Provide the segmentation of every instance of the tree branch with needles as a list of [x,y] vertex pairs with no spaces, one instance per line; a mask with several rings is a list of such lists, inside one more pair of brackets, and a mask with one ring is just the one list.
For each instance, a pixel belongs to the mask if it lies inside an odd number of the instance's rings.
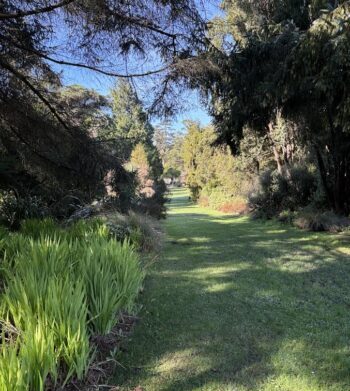
[[69,4],[74,2],[76,0],[65,0],[56,4],[49,6],[32,10],[28,11],[20,11],[15,13],[9,14],[0,13],[0,20],[13,19],[21,18],[45,13],[51,12],[57,9],[68,5]]
[[1,59],[1,56],[0,59],[0,66],[7,70],[11,73],[18,79],[22,81],[44,104],[50,111],[53,115],[65,129],[69,130],[69,127],[58,113],[54,107],[52,105],[45,97],[28,79],[28,78],[9,64]]

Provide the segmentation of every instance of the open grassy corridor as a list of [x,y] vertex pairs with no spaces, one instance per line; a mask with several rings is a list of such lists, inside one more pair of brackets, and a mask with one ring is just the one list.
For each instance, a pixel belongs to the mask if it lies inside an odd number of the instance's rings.
[[132,390],[139,385],[146,391],[218,390],[243,391],[249,390],[314,391],[350,390],[350,258],[348,239],[335,239],[328,235],[308,233],[274,223],[252,221],[245,217],[233,217],[191,205],[184,190],[176,190],[173,195],[168,218],[165,223],[167,238],[162,257],[152,266],[145,284],[145,291],[142,296],[141,320],[119,361],[125,368],[119,367],[115,379],[121,390]]

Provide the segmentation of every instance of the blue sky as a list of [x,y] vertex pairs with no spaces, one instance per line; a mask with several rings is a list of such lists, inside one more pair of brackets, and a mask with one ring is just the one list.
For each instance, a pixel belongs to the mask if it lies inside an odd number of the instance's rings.
[[[108,94],[115,82],[115,78],[100,75],[95,73],[95,72],[84,69],[71,67],[66,67],[60,68],[56,66],[56,70],[62,71],[63,81],[65,85],[74,84],[79,84],[96,90],[102,94]],[[201,106],[200,100],[196,92],[189,92],[186,97],[186,107],[189,108],[178,115],[172,121],[174,130],[180,131],[183,127],[182,122],[189,119],[200,122],[202,125],[206,125],[210,123],[211,119],[204,107]],[[204,4],[204,8],[201,8],[206,19],[210,19],[221,12],[218,7],[219,0],[205,0],[200,4]]]
[[[65,85],[75,84],[79,84],[96,90],[103,95],[108,94],[115,82],[115,78],[98,75],[95,72],[78,68],[65,67],[61,70],[63,73],[63,80]],[[175,118],[172,119],[174,131],[175,130],[181,131],[183,121],[188,119],[200,122],[203,125],[207,125],[211,122],[211,118],[208,114],[204,107],[202,107],[197,93],[193,92],[187,94],[188,105],[188,110],[181,113]]]

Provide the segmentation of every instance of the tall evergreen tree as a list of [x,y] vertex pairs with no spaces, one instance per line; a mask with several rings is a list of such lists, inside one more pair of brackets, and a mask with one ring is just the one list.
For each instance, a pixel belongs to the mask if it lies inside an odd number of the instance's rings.
[[119,157],[124,160],[128,160],[135,145],[140,144],[152,145],[152,141],[154,130],[148,119],[148,117],[130,82],[126,80],[118,80],[118,81],[115,87],[111,92],[112,102],[112,113],[113,121],[112,125],[105,136],[112,141]]

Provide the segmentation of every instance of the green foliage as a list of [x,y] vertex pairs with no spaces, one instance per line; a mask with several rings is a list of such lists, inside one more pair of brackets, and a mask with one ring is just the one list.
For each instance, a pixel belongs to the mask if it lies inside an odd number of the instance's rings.
[[108,127],[109,120],[107,108],[108,104],[107,99],[94,91],[86,89],[80,86],[60,87],[52,84],[50,94],[52,103],[60,107],[60,112],[70,111],[71,115],[66,118],[67,122],[66,128],[56,121],[46,112],[41,102],[32,97],[30,104],[25,113],[16,109],[18,115],[13,118],[10,126],[6,125],[3,129],[3,138],[0,142],[0,159],[2,163],[6,163],[9,168],[0,163],[0,187],[7,191],[13,191],[16,195],[17,208],[20,212],[23,203],[30,210],[31,205],[39,200],[45,207],[46,212],[60,218],[65,217],[75,210],[76,204],[80,205],[90,201],[96,197],[102,197],[106,192],[104,179],[108,172],[113,171],[116,183],[121,183],[126,179],[123,175],[123,169],[118,156],[114,156],[109,146],[96,140],[98,130]]
[[316,175],[306,167],[293,167],[290,171],[290,177],[287,179],[275,170],[265,171],[260,177],[260,188],[256,193],[252,193],[249,198],[249,202],[256,215],[271,217],[277,214],[283,210],[287,209],[292,211],[305,206],[311,202],[316,189],[317,181]]
[[183,153],[183,148],[184,136],[182,135],[176,135],[173,139],[170,147],[166,156],[166,159],[164,163],[164,167],[165,171],[174,170],[177,172],[183,173],[184,169]]
[[143,144],[139,143],[134,147],[134,148],[131,153],[130,159],[130,163],[132,167],[138,170],[142,170],[146,171],[144,175],[147,175],[149,170],[149,161],[147,153],[145,148]]
[[95,333],[104,335],[110,332],[112,328],[116,323],[119,311],[122,309],[130,311],[141,284],[143,275],[140,271],[137,256],[130,248],[130,245],[125,241],[122,245],[115,241],[96,240],[92,241],[90,250],[79,264],[80,270],[78,273],[84,278],[91,326]]
[[[22,221],[20,228],[21,233],[25,236],[30,237],[34,239],[39,239],[41,236],[48,237],[46,236],[53,237],[59,230],[57,225],[52,218],[38,219],[34,219],[33,218]],[[62,233],[63,235],[63,230]]]
[[165,171],[164,176],[166,177],[170,177],[172,179],[176,179],[180,177],[181,175],[181,171],[177,170],[176,168],[170,167]]
[[12,229],[17,229],[23,219],[39,218],[44,216],[48,214],[48,208],[44,201],[40,197],[34,196],[21,197],[17,197],[11,192],[3,192],[0,196],[0,216],[2,223]]
[[157,218],[165,217],[165,207],[166,197],[165,199],[166,187],[161,177],[163,173],[163,167],[157,150],[154,146],[150,146],[141,144],[137,144],[131,154],[130,161],[128,165],[130,170],[136,170],[138,182],[137,192],[138,198],[132,209],[147,214]]
[[317,19],[290,55],[286,59],[283,82],[285,86],[283,97],[286,114],[294,117],[298,116],[302,117],[306,130],[305,139],[311,145],[322,181],[322,185],[330,207],[339,213],[350,213],[349,199],[350,193],[350,164],[348,159],[350,144],[350,119],[349,104],[350,96],[347,86],[350,80],[350,73],[347,66],[350,52],[350,36],[348,26],[349,22],[348,17],[350,6],[347,1]]
[[101,95],[96,91],[92,89],[88,89],[80,85],[75,84],[65,87],[58,91],[58,95],[59,99],[69,106],[76,126],[86,130],[92,137],[96,137],[102,132],[110,126],[111,120],[107,113],[107,109],[110,109],[110,104],[106,96]]
[[129,81],[125,80],[119,80],[111,92],[113,117],[113,123],[111,127],[104,136],[112,139],[115,138],[114,146],[118,151],[117,155],[121,157],[125,160],[128,160],[134,147],[139,143],[151,145],[154,130],[149,121],[141,103]]
[[16,390],[21,391],[28,391],[28,384],[25,378],[25,372],[21,366],[21,362],[18,358],[18,343],[11,342],[6,346],[3,342],[0,346],[0,389],[6,391]]
[[[108,222],[107,225],[110,233],[115,239],[116,240],[120,242],[124,242],[127,238],[129,238],[130,233],[130,229],[129,228],[124,222],[119,223],[121,222],[116,223]],[[136,245],[138,244],[133,241],[130,242],[136,246],[134,247],[139,247]]]
[[[139,142],[151,143],[153,129],[137,96],[132,89],[133,75],[125,66],[132,63],[138,76],[157,75],[156,89],[147,95],[155,98],[155,105],[160,106],[165,100],[158,96],[167,94],[168,78],[182,57],[192,56],[187,49],[192,42],[204,37],[204,23],[192,0],[177,1],[173,0],[123,3],[116,1],[108,1],[73,3],[66,1],[57,3],[53,0],[45,0],[45,4],[5,0],[1,2],[0,73],[0,103],[1,129],[0,152],[0,187],[7,190],[14,189],[23,197],[28,193],[44,195],[49,204],[58,202],[69,193],[81,194],[83,203],[106,194],[104,178],[113,171],[115,175],[115,182],[120,185],[126,177],[121,164],[128,158],[133,146]],[[66,79],[57,67],[52,67],[53,63],[110,76],[121,76],[112,98],[113,119],[110,115],[110,99],[95,91],[76,85],[62,87]],[[68,40],[62,39],[61,29],[67,32]],[[154,53],[155,58],[150,61],[149,54]],[[114,138],[114,142],[108,143],[109,137]],[[175,35],[181,38],[174,40]]]
[[215,139],[214,129],[210,127],[208,128],[201,128],[198,123],[188,121],[186,124],[188,130],[183,142],[182,154],[186,176],[186,183],[189,187],[193,199],[197,201],[201,190],[208,181],[216,180],[212,173],[213,168],[208,163],[213,155],[214,150],[211,145]]
[[64,384],[72,378],[82,379],[86,374],[94,354],[90,344],[90,339],[93,334],[107,334],[116,323],[121,310],[131,310],[143,278],[138,257],[129,242],[119,243],[110,237],[109,228],[99,220],[80,221],[66,229],[58,228],[51,219],[41,221],[34,220],[24,222],[19,233],[2,233],[1,250],[3,257],[2,265],[5,287],[2,296],[2,322],[11,326],[10,330],[17,330],[16,335],[6,332],[13,337],[13,342],[7,342],[3,337],[0,348],[3,361],[0,365],[0,383],[1,389],[10,391],[12,385],[16,384],[20,390],[42,390],[48,377],[55,383]]
[[213,127],[201,128],[195,123],[187,122],[188,132],[183,141],[183,155],[184,167],[186,175],[186,182],[190,189],[192,198],[196,200],[200,199],[202,203],[205,198],[209,206],[218,209],[224,204],[230,202],[236,202],[238,197],[242,201],[246,196],[251,185],[251,176],[247,173],[243,173],[240,169],[240,162],[233,157],[227,147],[213,145],[216,136]]
[[153,142],[157,149],[162,162],[163,166],[165,166],[168,160],[168,155],[170,150],[172,149],[175,137],[176,137],[170,121],[167,120],[162,122],[157,126],[155,128],[153,138]]

